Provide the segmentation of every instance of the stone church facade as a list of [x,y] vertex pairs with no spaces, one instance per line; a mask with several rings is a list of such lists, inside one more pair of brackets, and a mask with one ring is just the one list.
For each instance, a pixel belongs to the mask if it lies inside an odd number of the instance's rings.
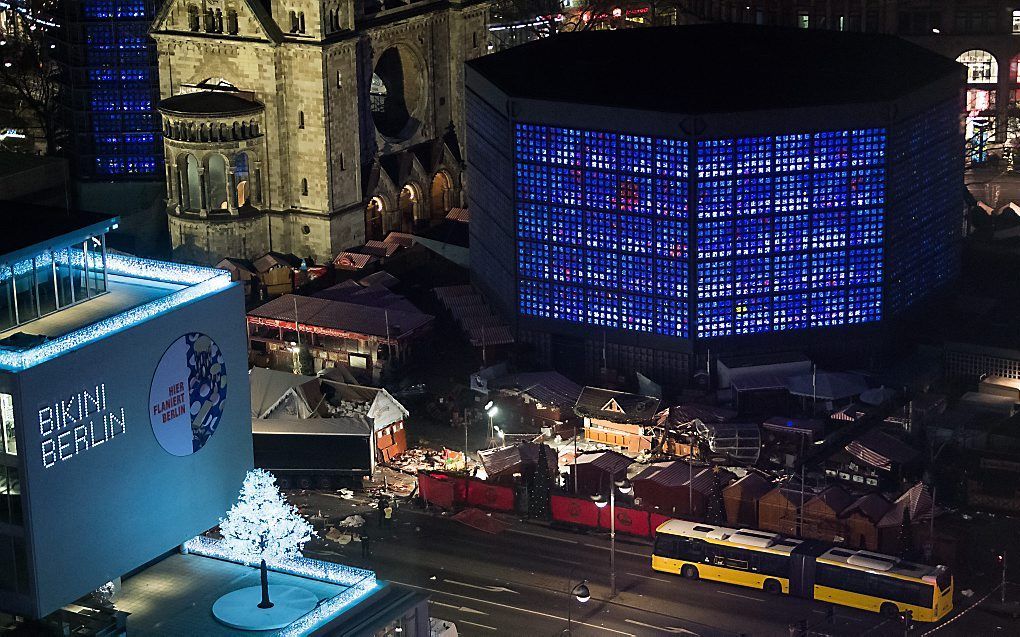
[[486,53],[487,3],[473,0],[422,0],[411,3],[361,0],[167,0],[150,33],[157,43],[167,188],[167,210],[174,258],[209,265],[224,257],[255,258],[272,249],[323,262],[342,251],[394,231],[412,232],[437,221],[462,202],[464,113],[463,62]]

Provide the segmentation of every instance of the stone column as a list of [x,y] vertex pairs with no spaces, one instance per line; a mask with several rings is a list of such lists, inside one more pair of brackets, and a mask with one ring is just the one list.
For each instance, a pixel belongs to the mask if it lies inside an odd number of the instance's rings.
[[174,177],[173,179],[174,168],[172,164],[168,162],[166,166],[166,178],[167,182],[166,184],[167,188],[166,192],[168,200],[172,201],[174,196],[175,189],[174,188]]
[[232,165],[227,167],[226,178],[226,182],[228,205],[228,209],[231,215],[238,215],[237,185],[236,182],[235,169]]
[[200,196],[201,198],[200,213],[203,217],[208,216],[207,178],[205,168],[200,165],[198,171],[200,182]]
[[250,162],[251,163],[250,172],[249,174],[253,176],[253,182],[254,186],[251,190],[251,194],[256,205],[262,205],[264,201],[262,189],[262,185],[261,160],[255,160]]
[[184,179],[180,173],[180,168],[175,166],[174,171],[177,175],[175,182],[176,183],[177,203],[177,209],[179,213],[184,212],[185,207],[184,204],[184,196],[183,192],[184,184]]

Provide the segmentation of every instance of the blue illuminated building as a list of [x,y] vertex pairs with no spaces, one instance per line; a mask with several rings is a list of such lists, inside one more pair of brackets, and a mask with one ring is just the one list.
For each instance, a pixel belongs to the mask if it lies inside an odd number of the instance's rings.
[[160,122],[154,108],[158,93],[154,46],[147,33],[157,8],[156,0],[72,0],[62,4],[65,11],[60,32],[65,84],[63,103],[67,116],[70,149],[77,161],[73,164],[79,177],[92,180],[159,179],[163,176]]
[[517,327],[518,341],[532,344],[551,363],[593,374],[602,365],[681,381],[712,352],[815,348],[821,343],[845,345],[856,337],[873,341],[888,321],[943,287],[955,277],[962,201],[962,142],[957,115],[961,74],[953,62],[892,37],[725,25],[577,34],[529,44],[468,63],[468,94],[472,280]]
[[[0,214],[10,221],[0,239],[0,625],[10,626],[20,618],[40,619],[55,634],[224,634],[210,611],[218,596],[260,581],[257,565],[224,549],[220,541],[204,536],[228,510],[253,462],[243,288],[222,270],[143,259],[107,250],[106,235],[118,228],[118,217],[0,201]],[[300,557],[270,562],[272,584],[295,584],[318,596],[318,603],[304,616],[268,635],[428,633],[427,596],[377,579],[372,571]],[[91,593],[110,582],[115,610],[97,603]]]

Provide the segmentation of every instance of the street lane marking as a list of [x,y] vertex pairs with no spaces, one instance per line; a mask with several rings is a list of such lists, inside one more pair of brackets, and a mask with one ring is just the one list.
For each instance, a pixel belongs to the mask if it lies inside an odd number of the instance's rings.
[[700,637],[699,634],[682,628],[674,627],[662,627],[646,623],[631,619],[625,619],[625,622],[631,624],[649,628],[673,634],[678,634],[691,635],[696,637]]
[[497,631],[498,629],[493,627],[465,620],[462,620],[460,623],[467,625],[475,626],[481,628],[493,631]]
[[548,535],[515,529],[506,529],[506,532],[537,537],[564,543],[573,544],[580,544],[579,540],[566,539]]
[[507,592],[515,594],[520,594],[516,591],[502,586],[493,586],[477,585],[453,580],[445,579],[442,581],[449,583],[490,592]]
[[[640,553],[632,551],[621,549],[616,549],[616,553],[622,553],[636,556],[644,558],[649,558],[651,554],[645,553]],[[589,547],[602,549],[607,551],[611,550],[610,547],[606,547],[598,545],[586,544],[583,545]]]
[[627,572],[627,575],[630,575],[636,577],[668,583],[672,584],[674,581],[659,577],[650,576],[642,574]]
[[[562,621],[562,617],[545,613],[530,609],[515,607],[510,605],[448,592],[413,584],[401,582],[390,579],[390,581],[396,584],[459,598],[500,607],[524,613],[536,615],[554,620],[558,622]],[[585,622],[581,620],[573,620],[573,623],[590,627],[596,629],[628,637],[637,637],[637,635]],[[432,603],[438,604],[439,602],[432,601]]]
[[753,601],[762,602],[766,601],[766,600],[759,598],[751,596],[743,595],[739,594],[720,590],[721,591],[715,591],[719,594],[727,595],[744,599],[753,600]]
[[488,613],[474,609],[462,606],[456,606],[440,602],[433,600],[429,600],[432,604],[445,607],[462,612],[475,614],[482,615],[488,615]]

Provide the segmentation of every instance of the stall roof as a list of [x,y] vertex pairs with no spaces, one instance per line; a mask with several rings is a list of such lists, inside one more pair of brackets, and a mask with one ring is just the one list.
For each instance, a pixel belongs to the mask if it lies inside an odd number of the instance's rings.
[[372,421],[365,415],[353,415],[339,418],[274,419],[252,419],[252,434],[259,434],[349,435],[364,436],[371,436],[373,429]]
[[877,523],[882,519],[892,506],[890,502],[880,494],[871,493],[862,496],[845,508],[839,515],[841,517],[846,517],[858,511],[873,522]]
[[772,482],[758,473],[750,470],[747,474],[730,485],[730,487],[746,491],[751,498],[756,499],[772,490],[773,486]]
[[248,317],[261,318],[290,323],[295,322],[295,303],[297,308],[297,320],[300,325],[317,327],[384,338],[397,338],[433,323],[433,317],[420,311],[409,311],[369,306],[327,299],[285,294],[248,312]]
[[826,488],[814,496],[811,500],[820,500],[833,511],[838,515],[854,502],[854,498],[844,489],[838,485],[833,485]]
[[575,464],[579,465],[586,464],[590,465],[607,473],[614,475],[626,470],[634,461],[630,458],[612,450],[590,453],[583,453],[576,456]]
[[902,524],[905,512],[908,520],[913,521],[930,519],[934,513],[934,504],[928,485],[918,482],[894,501],[889,509],[878,523],[879,528],[895,527]]
[[806,397],[814,397],[824,400],[836,400],[858,396],[869,388],[864,379],[860,375],[843,372],[830,372],[820,371],[815,374],[806,374],[794,376],[787,379],[786,386],[791,394]]
[[479,451],[478,455],[482,465],[486,472],[490,477],[517,470],[527,465],[537,465],[542,445],[546,447],[546,459],[551,475],[557,475],[557,453],[550,446],[528,442],[523,442],[518,444],[505,446],[499,448]]
[[682,424],[690,423],[696,420],[704,422],[724,422],[736,417],[739,412],[722,407],[693,403],[688,404],[678,405],[668,408],[668,417],[675,423]]
[[652,463],[632,478],[631,482],[648,481],[667,487],[684,488],[692,488],[700,493],[706,494],[710,492],[715,482],[714,472],[711,466],[703,465],[697,466],[681,460]]
[[917,450],[896,438],[876,428],[872,428],[845,446],[846,451],[859,460],[877,468],[889,471],[893,464],[906,464],[916,459],[919,454]]
[[508,375],[490,382],[489,387],[495,389],[514,389],[533,398],[540,403],[565,408],[573,407],[577,402],[582,390],[580,386],[556,371],[543,371]]
[[656,414],[660,400],[658,398],[586,386],[579,396],[574,410],[577,415],[623,423],[638,423],[650,421]]
[[766,429],[777,432],[786,433],[793,433],[801,435],[810,435],[815,436],[823,434],[825,429],[825,425],[823,421],[812,419],[797,419],[781,417],[771,417],[763,422],[762,426]]

